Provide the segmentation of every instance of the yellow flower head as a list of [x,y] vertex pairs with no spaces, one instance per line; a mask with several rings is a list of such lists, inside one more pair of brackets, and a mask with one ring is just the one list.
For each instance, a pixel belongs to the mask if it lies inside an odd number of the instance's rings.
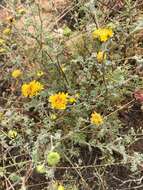
[[9,35],[10,35],[12,31],[11,30],[10,28],[7,28],[3,30],[3,34],[8,36]]
[[63,185],[59,185],[57,189],[58,190],[65,190],[64,186]]
[[38,95],[38,93],[42,90],[43,90],[44,87],[43,86],[40,82],[34,80],[32,81],[31,82],[27,84],[23,84],[21,89],[22,91],[22,95],[26,97],[32,97]]
[[39,71],[38,70],[36,74],[39,78],[40,77],[44,75],[44,72],[40,70]]
[[17,78],[21,76],[22,74],[21,70],[17,69],[12,72],[12,76],[13,78]]
[[110,38],[113,36],[113,32],[111,28],[98,28],[100,29],[96,29],[92,34],[94,39],[98,38],[101,42],[105,42]]
[[5,40],[1,39],[0,40],[0,46],[4,45],[5,44]]
[[59,93],[52,95],[49,97],[49,102],[51,103],[51,107],[55,109],[59,109],[62,110],[66,109],[67,104],[68,100],[68,94],[67,93],[59,92]]
[[107,57],[105,52],[101,51],[99,51],[96,56],[97,60],[99,63],[103,62],[106,58]]
[[16,138],[17,136],[17,131],[13,130],[9,130],[8,135],[9,138]]
[[90,119],[92,124],[99,125],[103,124],[103,119],[101,115],[95,112],[94,111],[91,115],[91,118]]

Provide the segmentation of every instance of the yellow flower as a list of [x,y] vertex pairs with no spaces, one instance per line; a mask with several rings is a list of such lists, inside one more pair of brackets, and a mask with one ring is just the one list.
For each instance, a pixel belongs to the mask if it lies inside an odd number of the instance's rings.
[[29,84],[23,84],[21,89],[22,93],[22,95],[26,97],[30,96],[31,92],[31,90]]
[[6,35],[10,35],[12,31],[11,30],[10,28],[7,28],[3,30],[3,34]]
[[103,62],[106,58],[107,57],[105,52],[101,51],[99,51],[96,56],[97,60],[99,63]]
[[21,70],[17,69],[12,72],[12,76],[13,78],[17,78],[21,76],[22,74]]
[[98,38],[101,42],[106,42],[109,38],[113,36],[113,32],[111,28],[98,28],[100,29],[96,29],[92,34],[94,39]]
[[57,190],[65,190],[64,186],[63,185],[59,185]]
[[99,125],[103,124],[103,119],[101,115],[95,112],[94,111],[91,115],[91,118],[90,119],[92,124]]
[[75,103],[76,101],[77,100],[73,97],[70,97],[69,100],[70,103]]
[[41,71],[37,71],[36,75],[39,77],[43,76],[44,74],[44,72],[40,70]]
[[0,40],[0,46],[5,44],[5,40],[1,39]]
[[9,130],[8,135],[9,138],[16,138],[17,136],[17,131],[13,130]]
[[6,51],[6,49],[4,48],[0,48],[0,53],[5,53]]
[[68,100],[68,94],[67,93],[59,92],[59,93],[52,95],[49,97],[49,102],[51,103],[51,107],[57,109],[63,110],[66,109],[67,104]]
[[22,91],[22,95],[26,97],[29,97],[27,96],[32,97],[38,95],[38,94],[42,89],[43,91],[43,86],[40,82],[33,80],[35,81],[31,81],[31,82],[27,84],[23,84],[21,89]]

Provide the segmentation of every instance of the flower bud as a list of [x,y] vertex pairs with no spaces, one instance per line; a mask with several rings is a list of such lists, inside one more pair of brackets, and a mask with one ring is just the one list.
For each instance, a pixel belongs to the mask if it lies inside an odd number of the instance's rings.
[[50,152],[47,156],[47,161],[50,166],[54,166],[58,164],[60,160],[60,156],[59,153],[55,152]]

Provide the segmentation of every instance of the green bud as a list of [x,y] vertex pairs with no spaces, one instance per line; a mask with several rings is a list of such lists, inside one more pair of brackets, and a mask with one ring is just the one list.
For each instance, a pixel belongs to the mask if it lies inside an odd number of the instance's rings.
[[36,166],[36,171],[41,174],[45,173],[46,171],[45,166],[42,164]]
[[47,156],[47,161],[50,166],[54,166],[58,164],[60,160],[60,156],[59,153],[55,152],[50,152]]

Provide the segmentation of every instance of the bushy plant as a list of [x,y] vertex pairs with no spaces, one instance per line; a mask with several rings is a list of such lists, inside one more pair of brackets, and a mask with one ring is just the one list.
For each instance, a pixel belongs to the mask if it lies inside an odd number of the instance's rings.
[[[26,1],[21,8],[18,1],[14,1],[10,0],[7,5],[9,16],[2,21],[0,27],[0,54],[1,74],[0,111],[1,131],[0,135],[1,139],[1,159],[0,176],[6,182],[2,185],[2,189],[11,188],[31,189],[35,185],[30,185],[31,176],[35,173],[42,176],[47,181],[46,186],[38,187],[41,189],[47,188],[60,190],[69,189],[73,190],[84,189],[105,189],[110,188],[108,183],[109,173],[109,167],[122,166],[128,169],[134,177],[132,181],[136,184],[141,184],[140,178],[136,180],[136,171],[141,172],[143,157],[142,153],[136,151],[131,147],[142,138],[142,126],[134,127],[125,124],[119,116],[119,113],[129,112],[136,103],[141,109],[143,100],[141,71],[137,71],[138,66],[142,67],[142,60],[139,62],[139,56],[135,51],[135,55],[129,54],[128,49],[134,48],[132,41],[137,32],[143,30],[138,18],[133,19],[137,8],[134,8],[135,3],[128,0],[124,2],[116,2],[115,7],[111,5],[107,6],[105,1],[101,2],[95,1],[80,1],[71,3],[71,9],[74,20],[74,27],[70,28],[67,23],[63,23],[57,16],[57,9],[55,14],[50,17],[56,17],[56,22],[48,20],[47,15],[43,13],[39,2]],[[119,179],[121,186],[129,182]],[[57,30],[53,29],[58,26],[60,20],[60,26]],[[102,12],[106,8],[107,16]],[[136,89],[140,89],[136,92],[134,98],[133,94]],[[93,178],[92,183],[89,178]]]

